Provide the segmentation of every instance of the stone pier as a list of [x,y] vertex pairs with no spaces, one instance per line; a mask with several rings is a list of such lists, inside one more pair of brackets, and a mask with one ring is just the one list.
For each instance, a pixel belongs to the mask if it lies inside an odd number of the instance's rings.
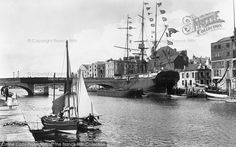
[[4,126],[4,124],[16,121],[19,122],[25,122],[25,119],[21,111],[18,107],[19,106],[13,106],[13,108],[11,110],[9,107],[5,105],[4,98],[0,98],[0,142],[33,142],[35,141],[33,136],[29,130],[29,127],[26,125],[22,126],[14,125],[8,125]]

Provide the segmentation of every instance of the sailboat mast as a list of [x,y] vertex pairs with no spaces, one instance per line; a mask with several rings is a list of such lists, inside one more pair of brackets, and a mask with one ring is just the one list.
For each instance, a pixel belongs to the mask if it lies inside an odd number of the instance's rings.
[[141,32],[142,38],[140,46],[139,44],[139,48],[141,51],[141,73],[145,72],[144,71],[144,48],[145,50],[144,41],[144,3],[143,1],[142,13],[142,17],[141,15],[142,20],[141,27]]
[[69,66],[70,68],[69,63],[69,57],[68,44],[68,40],[66,40],[66,50],[67,64],[67,78],[66,89],[66,93],[68,93],[68,108],[69,106],[68,115],[69,119],[70,117],[70,96],[69,98],[70,92],[70,83],[69,79],[70,81],[69,77],[70,71]]
[[154,51],[156,51],[157,45],[157,4],[156,2],[155,11],[155,34],[154,47]]
[[233,1],[233,14],[234,28],[234,43],[236,43],[236,34],[235,21],[235,5],[234,0]]
[[142,35],[141,33],[142,37],[142,44],[144,44],[144,2],[143,2],[142,15]]
[[129,16],[127,16],[127,29],[126,40],[127,54],[127,61],[129,58],[129,31],[128,33],[129,27]]
[[69,79],[70,75],[69,77],[70,72],[69,65],[69,58],[68,45],[68,40],[66,40],[66,51],[67,65],[67,77],[66,81],[67,79],[66,83],[67,81],[66,85],[67,84],[66,88],[66,92],[70,92],[70,84]]
[[53,81],[53,101],[55,101],[55,74],[54,72]]

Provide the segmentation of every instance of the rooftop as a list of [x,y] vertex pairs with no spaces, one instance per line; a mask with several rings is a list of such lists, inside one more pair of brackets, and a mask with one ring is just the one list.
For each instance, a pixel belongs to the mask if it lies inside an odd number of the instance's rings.
[[211,70],[204,64],[188,64],[188,67],[187,65],[183,71],[195,71],[201,69],[207,69]]
[[225,37],[221,39],[216,42],[213,43],[225,42],[232,41],[232,39],[235,37],[233,36],[229,36],[231,37]]

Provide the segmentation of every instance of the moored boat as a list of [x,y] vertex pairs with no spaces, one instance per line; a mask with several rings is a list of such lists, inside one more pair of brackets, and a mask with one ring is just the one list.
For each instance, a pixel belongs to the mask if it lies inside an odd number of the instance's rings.
[[89,92],[89,94],[94,95],[103,96],[114,97],[129,98],[142,98],[143,91],[138,89],[98,89],[100,90],[96,90]]
[[44,116],[40,119],[45,129],[67,130],[71,130],[82,131],[91,130],[101,125],[101,123],[99,123],[95,117],[98,117],[98,114],[93,106],[92,102],[89,96],[88,95],[82,75],[81,71],[79,69],[78,77],[76,76],[71,76],[69,66],[70,68],[69,62],[68,45],[68,41],[66,41],[67,64],[67,76],[66,91],[63,95],[56,99],[54,97],[52,109],[53,113],[53,115]]
[[35,141],[49,140],[53,140],[55,139],[55,135],[56,131],[55,129],[40,129],[38,130],[30,130],[30,131],[35,139]]
[[216,93],[205,91],[206,96],[207,94],[207,99],[209,100],[220,101],[224,101],[230,97],[226,94],[222,93]]
[[149,91],[145,91],[144,93],[144,97],[150,98],[154,98],[158,100],[167,100],[171,99],[171,95],[170,95],[166,93],[153,92]]
[[186,99],[187,97],[187,95],[170,95],[171,97],[171,99]]
[[227,99],[226,98],[225,102],[230,103],[236,103],[236,98],[235,97],[231,97]]

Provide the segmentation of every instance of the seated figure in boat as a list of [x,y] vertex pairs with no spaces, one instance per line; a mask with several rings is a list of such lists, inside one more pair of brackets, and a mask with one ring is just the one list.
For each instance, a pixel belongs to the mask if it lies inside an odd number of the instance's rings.
[[62,110],[61,112],[59,112],[58,116],[60,121],[63,121],[64,119]]
[[98,123],[99,123],[97,119],[96,120],[95,116],[90,113],[89,112],[89,116],[85,118],[85,121],[90,125],[94,125]]

